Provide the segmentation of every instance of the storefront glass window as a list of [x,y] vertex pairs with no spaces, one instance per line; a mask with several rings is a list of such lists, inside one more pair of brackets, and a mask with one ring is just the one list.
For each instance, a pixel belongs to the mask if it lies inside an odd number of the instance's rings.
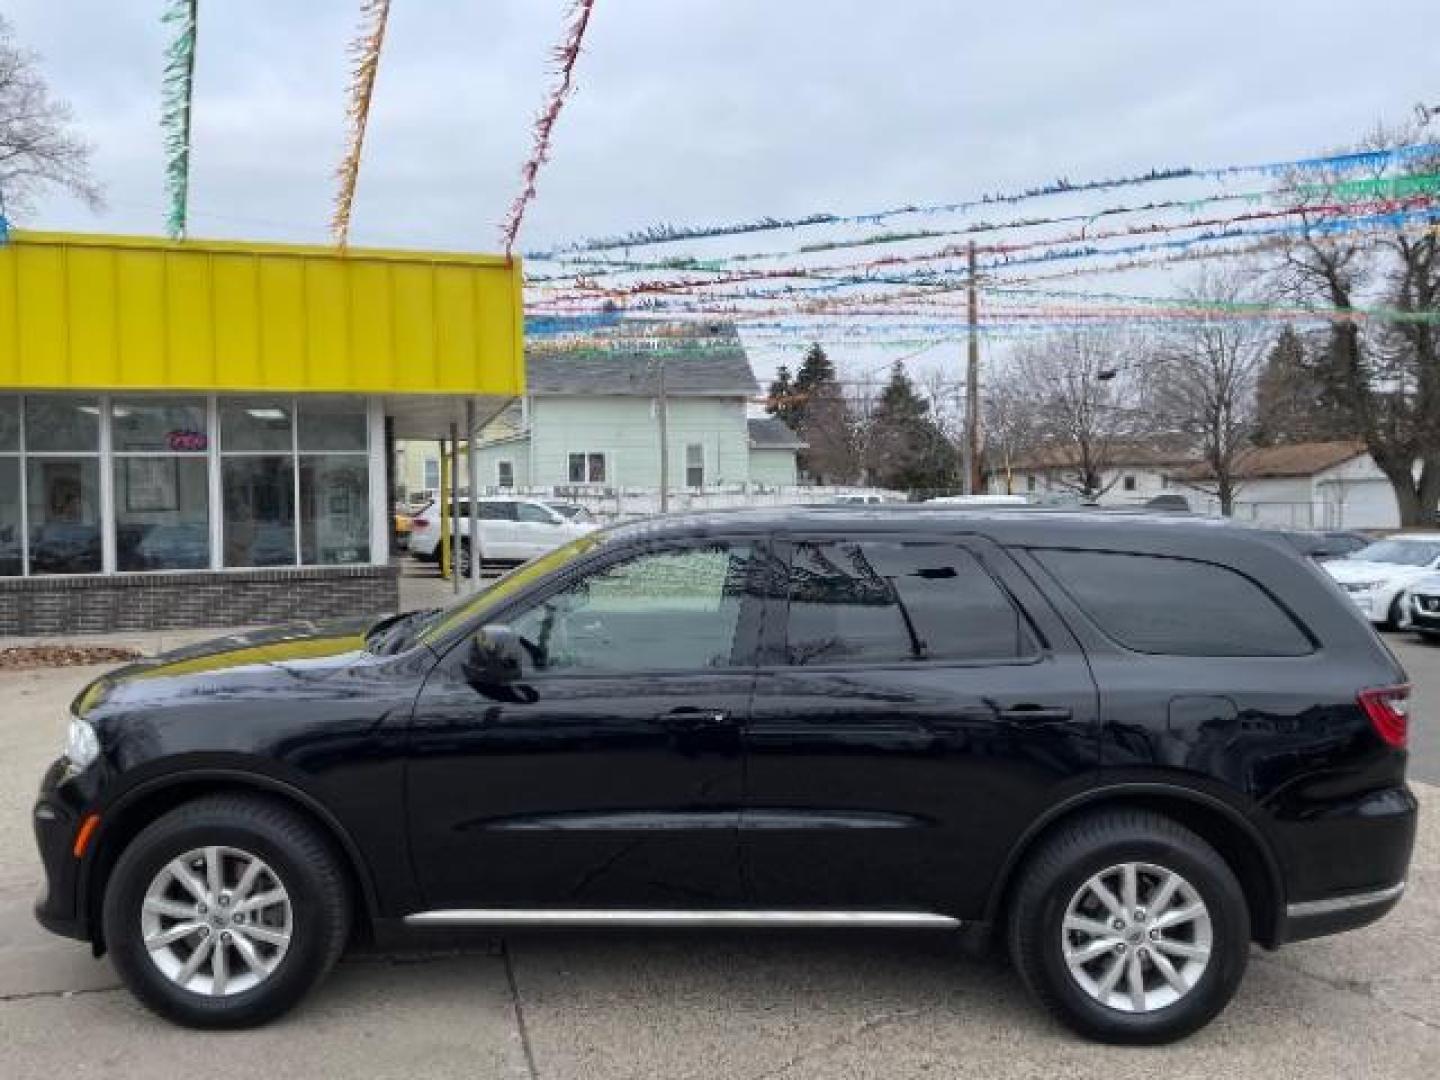
[[118,456],[114,459],[117,568],[122,571],[137,571],[209,568],[210,561],[208,478],[205,456]]
[[[70,458],[29,456],[26,461],[30,567],[31,574],[61,574],[96,573],[102,570],[98,458]],[[27,409],[27,427],[34,414]]]
[[203,569],[210,567],[208,461],[209,434],[206,404],[203,398],[141,397],[114,399],[111,405],[117,570],[128,571]]
[[18,395],[0,395],[0,454],[18,452],[20,447],[19,438],[19,427],[20,405]]
[[349,564],[366,562],[370,559],[369,526],[369,473],[366,405],[362,398],[328,398],[301,399],[298,407],[301,561],[307,565]]
[[295,561],[294,459],[290,455],[225,457],[222,461],[224,544],[224,562],[227,567],[255,567],[293,565]]
[[99,404],[97,399],[63,395],[30,395],[25,398],[26,446],[27,453],[97,453],[99,449]]
[[222,398],[220,402],[221,424],[221,448],[223,453],[293,453],[292,423],[293,415],[292,401],[288,398]]
[[302,455],[300,467],[302,562],[308,565],[350,564],[366,562],[370,559],[368,461],[364,455]]
[[208,427],[205,401],[201,398],[116,398],[112,405],[112,434],[113,450],[117,453],[204,453],[208,448]]
[[312,400],[301,399],[298,408],[298,442],[300,453],[365,453],[367,449],[367,420],[364,400],[355,398],[321,398]]
[[20,490],[20,457],[0,454],[0,576],[18,576],[23,572],[22,557],[22,524]]

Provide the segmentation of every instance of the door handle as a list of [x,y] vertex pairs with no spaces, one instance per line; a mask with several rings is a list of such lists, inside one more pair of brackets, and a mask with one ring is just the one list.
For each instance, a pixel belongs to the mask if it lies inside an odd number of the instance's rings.
[[1000,719],[1013,722],[1028,723],[1061,722],[1073,719],[1073,710],[1065,707],[1051,707],[1032,704],[1019,704],[996,710]]
[[690,707],[680,707],[663,714],[659,717],[659,721],[667,728],[673,731],[683,733],[693,733],[732,726],[732,720],[728,713],[722,710],[712,710]]

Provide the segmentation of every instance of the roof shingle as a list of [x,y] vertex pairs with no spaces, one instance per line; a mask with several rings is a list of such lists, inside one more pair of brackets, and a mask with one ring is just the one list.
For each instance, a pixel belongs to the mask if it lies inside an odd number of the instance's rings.
[[526,351],[528,393],[539,395],[653,396],[657,393],[658,361],[664,360],[668,395],[756,396],[759,388],[734,324],[689,324],[678,334],[670,323],[662,342],[675,341],[674,347],[655,346],[578,348],[532,345]]
[[750,447],[758,449],[805,449],[808,445],[782,420],[777,417],[764,417],[762,418],[749,418],[747,422]]

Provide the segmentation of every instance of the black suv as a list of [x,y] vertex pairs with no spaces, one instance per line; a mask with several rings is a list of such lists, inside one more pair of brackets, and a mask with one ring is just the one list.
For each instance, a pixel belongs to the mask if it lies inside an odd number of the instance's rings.
[[1268,948],[1373,922],[1400,899],[1416,827],[1416,802],[1404,783],[1408,692],[1403,671],[1334,585],[1280,537],[1176,517],[1020,510],[838,508],[678,517],[615,527],[577,540],[447,611],[236,638],[130,666],[94,682],[74,703],[67,753],[47,772],[34,817],[49,884],[36,912],[45,926],[109,950],[125,982],[148,1006],[181,1023],[218,1028],[258,1023],[294,1005],[356,936],[384,944],[434,928],[563,925],[965,929],[964,940],[1003,939],[1031,993],[1078,1032],[1116,1042],[1165,1042],[1206,1024],[1235,992],[1253,940]]

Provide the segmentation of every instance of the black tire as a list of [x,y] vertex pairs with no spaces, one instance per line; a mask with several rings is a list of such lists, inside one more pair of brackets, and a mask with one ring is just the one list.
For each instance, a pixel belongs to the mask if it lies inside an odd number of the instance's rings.
[[[146,826],[124,850],[108,882],[103,903],[104,934],[115,967],[128,988],[148,1008],[177,1023],[194,1028],[231,1029],[257,1026],[291,1009],[328,972],[342,952],[348,938],[350,909],[346,880],[332,845],[313,825],[282,802],[261,796],[216,794],[183,804]],[[261,984],[228,996],[213,997],[188,990],[167,978],[151,959],[142,936],[141,911],[147,887],[166,864],[188,851],[215,845],[236,848],[262,858],[289,894],[293,914],[290,944],[278,964]]]
[[[1250,915],[1243,891],[1231,869],[1210,845],[1186,828],[1161,815],[1141,810],[1110,810],[1077,819],[1046,840],[1024,867],[1009,914],[1009,944],[1012,961],[1031,995],[1074,1031],[1101,1042],[1139,1045],[1171,1043],[1203,1027],[1227,1005],[1239,985],[1247,963],[1250,943]],[[1208,964],[1188,992],[1176,1002],[1147,1012],[1125,1012],[1096,1000],[1072,977],[1062,951],[1062,925],[1069,901],[1092,876],[1124,862],[1148,863],[1177,873],[1193,886],[1211,914],[1213,938]]]
[[471,572],[471,555],[469,541],[462,541],[455,561],[461,579],[469,579]]
[[1402,625],[1404,620],[1404,615],[1402,602],[1403,594],[1394,599],[1387,612],[1385,620],[1380,624],[1380,628],[1387,631],[1397,631],[1409,628]]

